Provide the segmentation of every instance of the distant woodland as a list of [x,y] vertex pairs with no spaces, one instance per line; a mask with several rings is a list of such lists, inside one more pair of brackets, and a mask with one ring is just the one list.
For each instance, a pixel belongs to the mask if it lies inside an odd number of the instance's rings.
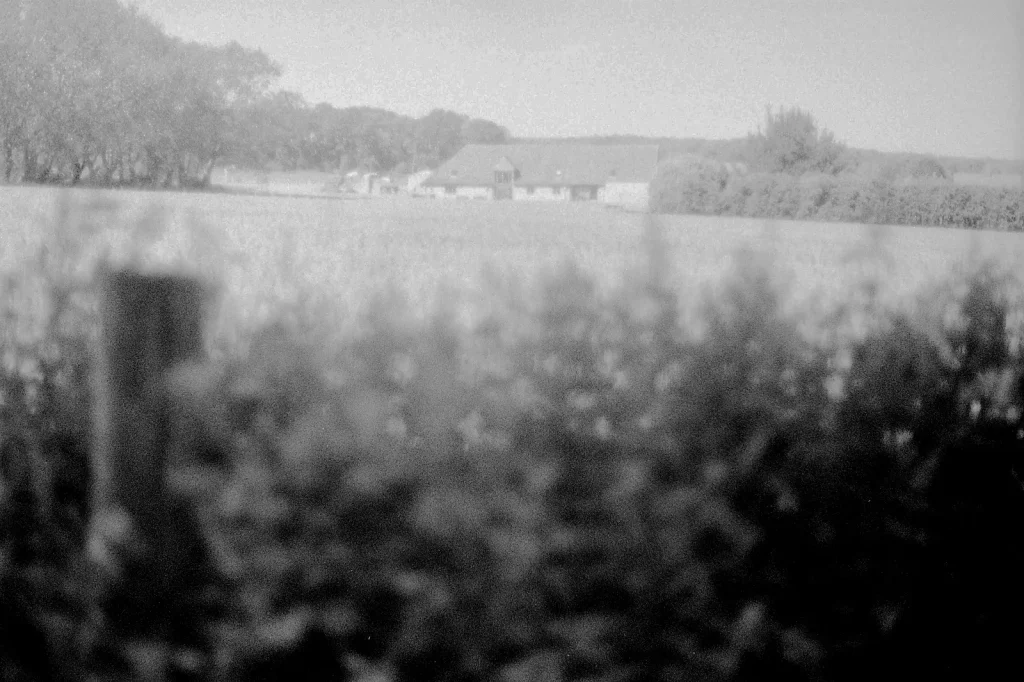
[[387,170],[436,166],[468,142],[503,142],[509,131],[494,123],[439,109],[417,119],[372,107],[337,108],[328,104],[309,105],[298,94],[272,89],[282,70],[261,51],[244,48],[235,43],[217,47],[183,41],[168,35],[136,9],[114,0],[5,0],[0,5],[0,180],[11,182],[183,187],[207,185],[214,165],[233,164],[262,169]]
[[[508,130],[497,123],[438,108],[419,119],[374,107],[339,108],[327,103],[309,104],[298,94],[274,88],[282,69],[264,53],[237,45],[211,46],[173,38],[135,8],[114,0],[4,0],[0,5],[0,181],[10,182],[169,187],[205,187],[215,166],[229,165],[262,170],[383,171],[403,173],[434,167],[468,143],[501,143],[513,140]],[[622,136],[514,141],[520,142],[659,143],[664,159],[687,154],[719,162],[741,163],[753,171],[778,172],[770,161],[789,152],[763,149],[765,137],[761,132],[733,140],[711,140]],[[827,152],[803,170],[832,173],[921,163],[925,155],[897,155],[849,149],[815,128],[815,148]],[[1021,173],[1022,162],[946,158],[933,160],[948,173]],[[789,124],[798,128],[805,123],[802,112],[793,110]]]

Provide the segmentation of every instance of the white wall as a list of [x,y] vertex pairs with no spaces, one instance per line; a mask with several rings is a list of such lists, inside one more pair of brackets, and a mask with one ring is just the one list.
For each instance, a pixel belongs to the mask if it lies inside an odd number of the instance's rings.
[[645,208],[649,198],[649,183],[630,183],[610,182],[604,187],[603,198],[604,204],[634,208]]
[[456,197],[460,198],[483,199],[492,199],[493,191],[491,187],[458,187],[456,190]]
[[527,201],[561,201],[568,200],[570,196],[568,188],[564,188],[564,192],[551,187],[535,187],[533,194],[528,194],[526,187],[513,187],[513,199]]
[[492,187],[480,187],[464,186],[456,187],[456,194],[447,194],[445,186],[436,186],[429,189],[434,197],[440,199],[456,199],[460,198],[481,199],[492,199]]
[[427,170],[425,171],[421,171],[410,176],[407,180],[407,184],[406,188],[409,193],[416,195],[432,193],[428,190],[425,191],[425,188],[421,188],[422,183],[431,176],[432,171]]
[[[597,189],[597,200],[612,205],[619,205],[637,208],[644,208],[648,199],[648,183],[609,183],[606,187]],[[571,201],[571,191],[569,187],[536,187],[531,195],[525,187],[512,187],[512,199],[524,201]],[[474,199],[493,199],[493,189],[488,186],[481,187],[457,186],[455,195],[447,194],[445,186],[421,187],[424,193],[439,199],[469,198]]]

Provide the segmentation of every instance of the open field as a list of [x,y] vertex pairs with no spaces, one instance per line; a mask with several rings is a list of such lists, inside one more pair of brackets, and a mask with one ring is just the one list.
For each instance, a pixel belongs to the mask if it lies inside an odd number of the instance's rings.
[[[69,195],[76,206],[99,200],[115,203],[121,213],[96,213],[104,228],[96,239],[111,246],[120,259],[126,256],[125,228],[155,203],[168,209],[168,229],[140,255],[150,266],[194,269],[221,280],[223,305],[235,321],[265,319],[268,301],[295,296],[295,287],[306,286],[343,310],[361,304],[371,291],[392,281],[421,301],[443,281],[472,290],[484,268],[509,269],[521,280],[572,256],[604,284],[613,284],[638,257],[645,216],[606,209],[600,205],[425,201],[398,198],[351,202],[323,199],[88,190],[72,190]],[[788,273],[795,302],[818,290],[828,301],[843,296],[866,271],[866,266],[846,263],[845,255],[868,242],[875,230],[861,225],[778,222],[769,227],[759,220],[707,217],[662,217],[679,286],[690,292],[719,279],[728,269],[731,254],[745,243],[774,254],[779,273]],[[969,256],[993,257],[998,263],[1024,272],[1024,234],[899,227],[886,230],[880,238],[892,258],[887,294],[902,299],[929,280],[944,276]],[[0,273],[19,266],[45,233],[40,226],[53,222],[59,193],[47,188],[0,187]],[[188,229],[195,220],[202,224],[199,230]]]

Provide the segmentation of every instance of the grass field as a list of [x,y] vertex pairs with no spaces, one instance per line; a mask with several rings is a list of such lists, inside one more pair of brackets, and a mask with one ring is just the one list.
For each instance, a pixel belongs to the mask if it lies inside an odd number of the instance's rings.
[[[149,266],[200,271],[221,282],[223,307],[235,321],[262,321],[269,313],[267,302],[296,296],[296,287],[307,287],[342,310],[361,304],[372,291],[392,281],[421,302],[443,281],[472,291],[484,267],[506,269],[523,281],[566,257],[574,258],[603,284],[613,284],[638,257],[644,216],[587,204],[545,204],[437,201],[402,199],[350,202],[337,200],[205,194],[75,190],[68,194],[74,207],[101,200],[109,205],[94,216],[105,226],[92,241],[110,245],[118,259],[126,257],[126,228],[154,204],[167,208],[168,229],[139,256]],[[744,244],[772,254],[779,273],[789,278],[794,303],[817,291],[827,300],[841,298],[870,268],[846,262],[846,255],[877,237],[892,259],[886,282],[889,297],[905,298],[926,281],[947,275],[967,257],[993,258],[1001,264],[1024,272],[1024,235],[931,228],[888,228],[882,232],[862,225],[777,222],[729,218],[673,216],[662,218],[680,289],[691,292],[719,280],[730,264],[730,255]],[[0,187],[0,274],[20,266],[55,218],[59,193],[47,188]]]

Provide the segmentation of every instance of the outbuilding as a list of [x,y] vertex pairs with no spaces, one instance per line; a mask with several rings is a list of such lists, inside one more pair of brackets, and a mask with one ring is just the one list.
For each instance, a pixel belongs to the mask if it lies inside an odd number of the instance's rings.
[[629,207],[645,207],[649,194],[649,186],[657,168],[659,153],[658,145],[552,144],[467,145],[433,172],[422,184],[422,188],[437,198],[539,201],[598,201],[610,205]]

